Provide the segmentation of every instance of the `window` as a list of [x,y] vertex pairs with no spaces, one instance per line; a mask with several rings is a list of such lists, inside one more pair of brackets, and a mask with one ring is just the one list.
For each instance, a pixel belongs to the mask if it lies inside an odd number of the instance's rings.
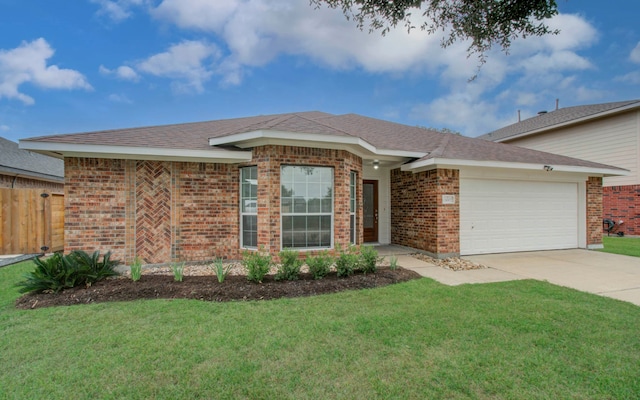
[[355,171],[350,172],[350,241],[352,244],[356,244],[356,180],[357,176]]
[[281,171],[281,236],[282,248],[314,249],[319,248],[332,248],[333,224],[333,169],[328,167],[282,166]]
[[241,218],[241,247],[246,248],[257,248],[257,166],[241,168],[240,172],[241,180],[240,210]]

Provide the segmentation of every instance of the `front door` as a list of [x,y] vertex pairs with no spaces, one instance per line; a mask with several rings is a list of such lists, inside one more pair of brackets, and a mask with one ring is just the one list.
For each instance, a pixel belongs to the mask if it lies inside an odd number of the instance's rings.
[[363,180],[363,236],[364,242],[378,242],[378,181],[374,180]]

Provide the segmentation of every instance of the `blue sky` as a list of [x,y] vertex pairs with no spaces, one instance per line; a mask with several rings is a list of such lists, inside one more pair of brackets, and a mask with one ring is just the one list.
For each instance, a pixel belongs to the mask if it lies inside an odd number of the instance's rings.
[[473,83],[467,80],[475,73],[476,60],[466,58],[466,43],[458,43],[446,49],[439,48],[440,37],[414,31],[396,30],[384,37],[360,31],[337,10],[311,8],[306,0],[0,0],[0,136],[13,140],[40,135],[187,122],[297,111],[318,110],[337,114],[355,113],[412,125],[452,129],[473,137],[517,121],[517,110],[521,110],[523,119],[555,107],[555,98],[560,98],[560,107],[640,98],[640,2],[607,3],[593,0],[559,0],[560,15],[549,21],[550,26],[561,29],[561,35],[515,41],[508,56],[495,49]]

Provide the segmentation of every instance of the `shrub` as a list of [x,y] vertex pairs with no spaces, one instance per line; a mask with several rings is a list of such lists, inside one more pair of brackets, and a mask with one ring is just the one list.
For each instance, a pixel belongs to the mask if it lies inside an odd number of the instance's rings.
[[262,249],[259,251],[245,251],[243,254],[243,258],[242,263],[247,271],[247,279],[257,283],[261,283],[265,275],[269,272],[272,262],[272,258],[268,253],[264,253]]
[[299,276],[300,271],[303,261],[299,259],[299,255],[298,251],[285,249],[280,252],[279,255],[281,263],[275,276],[275,280],[297,280]]
[[20,287],[19,291],[23,293],[35,291],[49,291],[58,292],[65,288],[70,288],[84,284],[89,285],[108,276],[118,275],[113,269],[119,262],[114,260],[110,260],[110,253],[105,254],[101,263],[100,256],[97,251],[90,255],[83,251],[75,251],[66,256],[56,252],[53,256],[43,260],[36,258],[33,261],[36,267],[35,270],[25,276],[25,280],[17,283],[16,286]]
[[172,271],[174,275],[174,280],[178,282],[182,282],[183,280],[184,266],[184,262],[182,263],[172,263],[171,266]]
[[142,262],[140,258],[138,257],[137,256],[130,266],[131,278],[134,282],[140,280],[141,276],[142,266]]
[[390,269],[392,270],[396,270],[398,266],[397,264],[398,260],[396,255],[391,255],[389,259],[390,265]]
[[362,246],[360,250],[359,261],[359,265],[364,273],[375,273],[379,259],[377,250],[372,246]]
[[307,258],[306,263],[309,268],[309,272],[313,275],[314,279],[320,279],[324,277],[329,273],[331,265],[334,263],[334,259],[326,250],[317,255],[313,256]]
[[212,268],[214,271],[216,275],[217,279],[219,283],[223,283],[226,278],[226,277],[232,268],[232,265],[224,265],[222,258],[217,258],[214,262]]
[[355,247],[351,246],[345,251],[340,250],[340,253],[337,257],[335,261],[336,269],[338,277],[346,277],[352,275],[357,267],[358,266],[359,258],[357,253]]

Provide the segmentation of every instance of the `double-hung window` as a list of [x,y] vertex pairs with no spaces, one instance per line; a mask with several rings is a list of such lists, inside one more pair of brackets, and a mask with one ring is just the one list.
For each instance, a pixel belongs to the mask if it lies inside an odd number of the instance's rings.
[[241,248],[257,248],[257,166],[245,167],[240,169],[241,185],[240,205],[241,221]]
[[281,238],[282,248],[312,249],[332,247],[333,227],[333,168],[327,167],[292,166],[281,166]]
[[356,244],[356,186],[357,176],[355,171],[350,172],[350,243]]

